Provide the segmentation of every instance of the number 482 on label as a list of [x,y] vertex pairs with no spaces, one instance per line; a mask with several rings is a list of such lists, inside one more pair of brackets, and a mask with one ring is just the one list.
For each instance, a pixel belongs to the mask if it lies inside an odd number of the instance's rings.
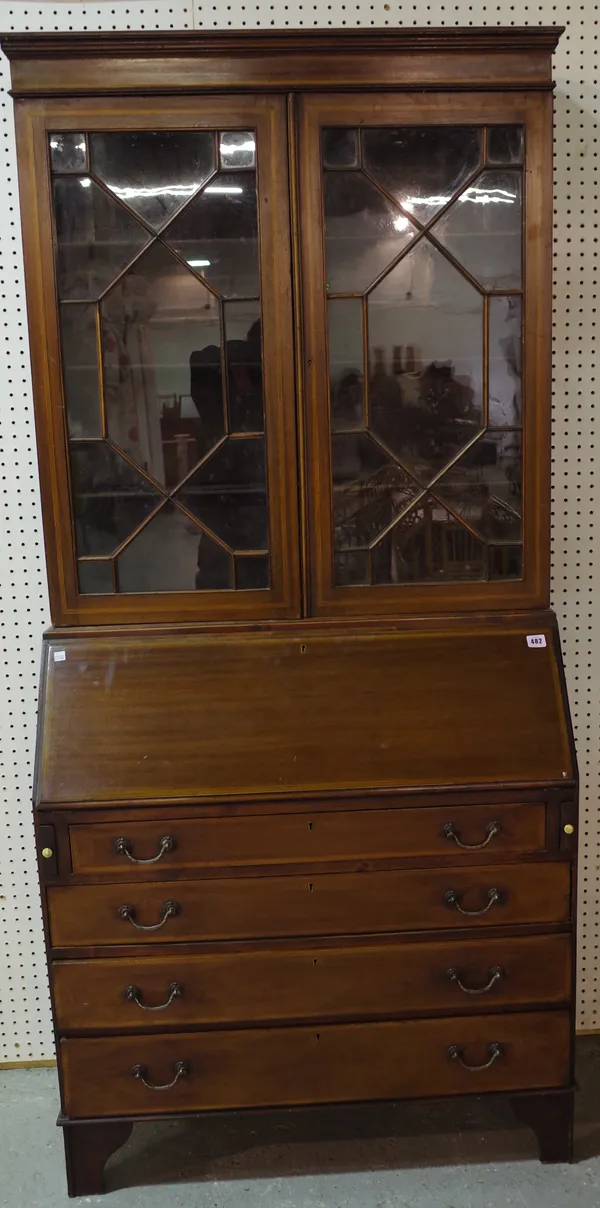
[[547,644],[546,640],[546,636],[542,634],[536,635],[527,635],[526,639],[528,647],[536,647],[541,648],[546,647]]

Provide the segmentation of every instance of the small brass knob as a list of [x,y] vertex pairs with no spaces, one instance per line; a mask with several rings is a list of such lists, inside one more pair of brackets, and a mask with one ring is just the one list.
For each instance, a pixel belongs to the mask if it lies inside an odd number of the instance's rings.
[[575,829],[573,825],[569,823],[564,826],[564,833],[569,836],[573,834]]
[[53,854],[54,854],[52,848],[46,847],[42,849],[42,853],[43,858],[48,859],[52,858]]

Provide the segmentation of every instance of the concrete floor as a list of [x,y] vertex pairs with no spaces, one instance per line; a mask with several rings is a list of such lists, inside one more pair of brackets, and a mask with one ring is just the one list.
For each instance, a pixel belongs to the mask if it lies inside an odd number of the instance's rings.
[[55,1126],[57,1102],[56,1071],[47,1069],[0,1071],[0,1205],[4,1208],[66,1208],[68,1203],[103,1204],[110,1208],[308,1208],[600,1208],[600,1036],[579,1041],[579,1084],[576,1165],[543,1167],[536,1159],[534,1135],[514,1122],[508,1107],[471,1102],[372,1109],[347,1108],[327,1113],[320,1110],[290,1116],[286,1113],[138,1126],[127,1145],[111,1158],[106,1171],[107,1195],[67,1201],[61,1133]]

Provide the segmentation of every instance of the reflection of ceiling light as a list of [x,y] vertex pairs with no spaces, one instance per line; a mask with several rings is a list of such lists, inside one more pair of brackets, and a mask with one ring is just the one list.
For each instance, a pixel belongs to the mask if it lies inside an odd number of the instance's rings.
[[221,153],[226,156],[230,156],[240,151],[254,152],[256,145],[254,139],[250,139],[243,142],[233,145],[221,143],[219,147]]
[[201,182],[194,182],[189,184],[171,184],[167,186],[150,188],[149,187],[143,188],[121,187],[114,185],[108,184],[108,188],[119,197],[125,200],[129,200],[134,198],[167,196],[188,197],[192,195],[200,186]]
[[[516,195],[500,188],[479,188],[475,186],[470,186],[457,199],[460,203],[469,201],[481,204],[498,203],[511,204],[517,200]],[[438,207],[445,206],[452,200],[452,196],[434,195],[427,197],[411,197],[400,200],[403,207],[410,211],[416,206],[434,206]]]
[[76,145],[76,149],[78,149],[84,151],[86,150],[86,146],[85,141],[84,142],[78,143]]
[[410,225],[409,221],[406,217],[402,215],[398,215],[394,220],[393,225],[396,231],[403,231],[407,229]]
[[191,267],[207,267],[211,264],[210,260],[206,259],[190,259],[192,260],[187,260],[187,264]]
[[92,182],[90,178],[81,178],[80,181],[81,186],[86,188],[91,186]]
[[449,197],[438,195],[427,197],[410,197],[405,199],[401,199],[401,203],[405,209],[411,210],[416,206],[420,205],[431,206],[441,206],[446,204],[452,199]]
[[512,204],[517,200],[516,195],[505,190],[501,189],[485,189],[477,188],[473,186],[465,191],[465,193],[459,197],[459,202],[469,201],[481,204],[499,203]]
[[60,142],[56,139],[51,139],[50,142],[50,147],[53,149],[58,149],[60,146]]
[[241,194],[243,190],[242,186],[219,185],[207,186],[204,192],[207,193],[234,194]]

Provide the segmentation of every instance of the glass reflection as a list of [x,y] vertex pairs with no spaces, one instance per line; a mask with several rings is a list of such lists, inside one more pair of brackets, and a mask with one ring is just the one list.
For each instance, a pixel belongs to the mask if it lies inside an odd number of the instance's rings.
[[394,259],[417,233],[413,225],[361,172],[325,172],[324,194],[327,267],[327,286],[330,293],[362,293]]
[[333,434],[332,442],[333,506],[334,510],[334,545],[337,552],[358,547],[368,547],[412,500],[418,492],[418,486],[381,448],[367,433]]
[[195,523],[171,502],[167,502],[115,560],[120,592],[148,592],[210,590],[227,590],[233,587],[231,556],[201,531]]
[[517,542],[521,539],[522,521],[522,440],[520,431],[496,432],[487,431],[436,484],[436,492],[482,538],[495,542]]
[[93,437],[102,435],[96,323],[96,307],[92,305],[61,305],[60,315],[63,389],[70,437]]
[[360,550],[343,550],[335,551],[334,560],[334,586],[370,585],[370,564],[368,551]]
[[487,158],[490,163],[521,163],[523,159],[523,127],[518,125],[488,126],[487,135]]
[[214,136],[211,132],[197,131],[162,132],[130,131],[90,134],[92,170],[119,199],[123,201],[155,229],[159,229],[202,186],[216,166]]
[[262,380],[262,359],[260,309],[259,303],[249,302],[228,302],[224,306],[226,339],[227,385],[229,424],[231,432],[264,432],[264,414]]
[[364,426],[364,353],[363,330],[363,304],[361,299],[336,299],[328,301],[328,341],[329,353],[331,425],[333,430],[355,429]]
[[68,133],[54,133],[49,135],[49,143],[51,168],[53,172],[78,172],[85,171],[87,167],[87,149],[86,138],[84,134]]
[[110,594],[114,593],[113,564],[112,559],[100,560],[79,560],[77,566],[78,581],[80,594]]
[[234,560],[235,564],[235,584],[237,590],[263,590],[269,588],[269,555],[259,555],[257,556],[236,556]]
[[256,298],[259,293],[258,228],[256,184],[256,174],[252,171],[234,173],[227,171],[212,178],[210,182],[181,215],[173,220],[165,235],[166,240],[198,275],[224,298]]
[[482,425],[483,333],[483,298],[455,268],[426,239],[422,239],[368,296],[370,428],[424,485],[475,436]]
[[489,423],[493,426],[519,426],[521,422],[522,402],[521,370],[522,366],[522,300],[520,295],[506,296],[492,296],[489,300]]
[[139,260],[101,304],[105,400],[109,437],[160,484],[174,487],[224,435],[224,404],[222,387],[220,314],[217,299],[159,242]]
[[220,166],[223,170],[232,169],[251,168],[255,167],[256,159],[256,148],[255,133],[251,131],[242,132],[238,131],[221,132],[219,136]]
[[99,186],[88,177],[64,176],[53,179],[54,204],[57,240],[58,282],[59,296],[64,299],[96,300],[152,237],[146,230]]
[[373,584],[396,584],[416,582],[470,581],[487,578],[487,551],[485,546],[476,538],[432,496],[424,496],[372,551],[372,564]]
[[362,130],[363,163],[372,176],[399,200],[422,224],[431,219],[437,211],[448,203],[479,165],[481,156],[481,130],[476,127],[445,126],[393,127],[366,128]]
[[359,150],[358,131],[350,128],[329,128],[322,131],[322,157],[324,168],[348,168],[357,167],[359,163]]
[[177,497],[196,517],[233,550],[266,550],[268,546],[267,504],[264,438],[229,439],[187,481],[177,493]]
[[522,569],[523,551],[521,545],[510,546],[491,547],[489,552],[490,556],[490,565],[489,572],[491,580],[512,579],[518,579],[522,577]]
[[155,508],[161,497],[150,483],[103,441],[85,442],[71,442],[70,453],[73,507],[75,520],[77,555],[109,555],[117,549]]
[[481,285],[488,289],[505,289],[520,288],[521,284],[522,179],[520,171],[490,171],[482,172],[474,184],[465,190],[444,216],[434,225],[432,233]]

